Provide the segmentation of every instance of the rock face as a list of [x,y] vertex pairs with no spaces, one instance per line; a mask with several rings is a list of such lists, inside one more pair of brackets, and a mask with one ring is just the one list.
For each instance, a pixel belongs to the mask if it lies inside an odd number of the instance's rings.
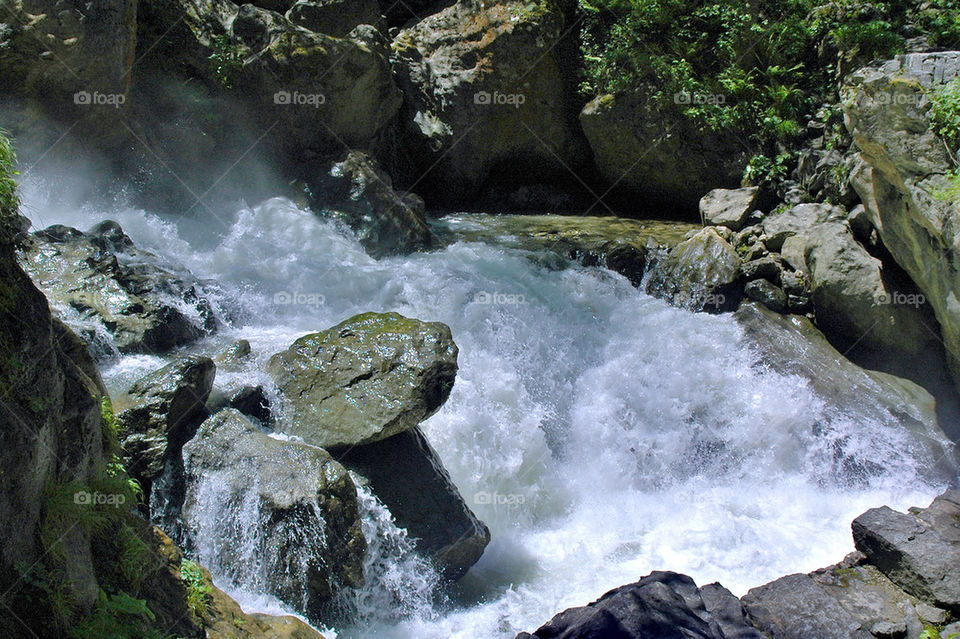
[[612,590],[596,601],[584,607],[567,609],[532,634],[524,633],[517,635],[517,639],[644,639],[655,637],[661,639],[762,639],[763,635],[747,622],[742,606],[735,596],[717,583],[698,588],[691,578],[677,573],[656,571],[634,583]]
[[910,276],[931,303],[940,325],[954,379],[960,380],[960,258],[954,248],[958,241],[958,222],[960,211],[956,202],[938,198],[934,195],[945,187],[951,163],[942,142],[930,129],[928,91],[936,84],[960,75],[960,52],[905,54],[876,67],[863,69],[846,77],[842,93],[845,122],[866,164],[853,173],[852,182],[884,244],[897,262]]
[[25,269],[66,321],[74,326],[98,354],[144,352],[151,353],[162,352],[188,343],[216,330],[215,315],[198,282],[187,272],[173,270],[161,264],[153,254],[137,249],[116,223],[107,221],[99,224],[86,233],[64,226],[54,226],[34,233],[20,257]]
[[820,222],[824,222],[833,217],[843,217],[843,209],[826,204],[808,203],[798,205],[773,213],[764,219],[762,227],[765,236],[764,243],[771,250],[780,252],[788,238],[803,234],[807,230]]
[[689,239],[677,245],[662,262],[657,265],[649,283],[649,292],[675,305],[693,310],[705,310],[715,312],[736,309],[742,293],[740,272],[742,261],[735,249],[712,228],[705,228]]
[[231,578],[256,583],[263,591],[274,595],[302,612],[313,614],[343,586],[360,587],[363,582],[363,561],[366,548],[358,513],[356,489],[345,468],[320,448],[270,437],[235,410],[227,409],[208,419],[183,450],[187,489],[183,512],[191,547],[206,561]]
[[902,514],[885,507],[870,510],[856,519],[852,527],[856,547],[865,554],[868,560],[907,593],[957,614],[960,609],[960,573],[956,570],[960,562],[960,491],[953,490],[940,495],[928,508],[912,510],[910,514]]
[[[105,393],[96,365],[78,338],[69,328],[52,318],[46,300],[17,263],[13,243],[16,211],[0,210],[0,379],[4,396],[0,406],[0,543],[0,584],[12,599],[11,588],[22,581],[17,568],[35,564],[41,557],[38,534],[47,488],[73,482],[89,486],[106,464],[100,406]],[[88,532],[79,527],[72,527],[64,541],[64,565],[74,601],[90,606],[98,595]],[[0,620],[0,633],[15,637],[23,633],[22,627],[12,628]]]
[[95,125],[92,133],[109,135],[118,111],[126,107],[137,34],[137,0],[114,0],[92,4],[74,0],[59,2],[52,0],[15,0],[5,6],[5,27],[0,35],[0,80],[5,92],[17,93],[28,102],[41,105],[48,114],[61,119]]
[[358,25],[365,24],[377,26],[382,21],[377,0],[297,0],[286,14],[287,19],[297,25],[312,31],[338,37],[345,37]]
[[373,492],[389,509],[399,527],[404,528],[415,541],[417,552],[434,562],[442,576],[449,580],[456,580],[478,561],[490,539],[489,530],[468,507],[446,471],[440,459],[419,429],[414,429],[378,442],[348,449],[338,460],[367,479]]
[[883,281],[880,260],[873,257],[856,241],[850,228],[844,223],[831,222],[817,225],[806,233],[805,262],[809,270],[813,303],[819,328],[830,338],[832,343],[845,350],[856,345],[902,358],[921,356],[936,345],[938,328],[935,320],[929,312],[924,298],[913,289],[897,290]]
[[446,325],[406,318],[396,313],[367,313],[347,320],[328,330],[300,338],[289,349],[271,357],[266,368],[276,382],[283,405],[284,417],[283,430],[313,445],[330,448],[374,442],[411,429],[438,410],[448,397],[456,376],[458,350]]
[[718,135],[706,130],[699,130],[678,112],[667,112],[653,105],[642,95],[600,95],[584,107],[580,115],[580,122],[592,149],[597,167],[608,181],[632,192],[657,199],[689,211],[695,211],[702,194],[717,187],[738,187],[747,160],[742,145],[734,134]]
[[738,189],[714,189],[707,193],[699,202],[699,207],[702,221],[705,225],[714,226],[724,226],[738,232],[745,224],[749,216],[755,209],[759,191],[758,186]]
[[577,134],[565,112],[564,81],[558,61],[558,42],[563,32],[563,15],[549,3],[530,3],[519,0],[488,2],[461,0],[399,32],[392,45],[398,82],[405,95],[404,120],[406,143],[412,160],[417,166],[416,179],[428,171],[432,189],[451,198],[468,196],[500,169],[507,177],[549,175],[563,169],[559,159],[570,156],[568,149]]
[[317,181],[315,205],[352,228],[367,251],[375,257],[398,253],[406,253],[427,248],[431,245],[431,234],[425,219],[423,200],[413,193],[400,194],[393,190],[391,179],[370,156],[362,152],[352,151]]
[[140,481],[147,496],[154,480],[159,478],[169,457],[179,457],[180,449],[194,434],[206,415],[205,405],[213,387],[216,370],[212,360],[206,357],[192,356],[174,362],[137,381],[128,391],[130,406],[117,415],[120,426],[119,434],[127,469],[131,476]]
[[956,466],[947,454],[953,447],[939,427],[933,397],[921,387],[909,381],[879,372],[866,370],[852,363],[836,350],[808,319],[798,316],[781,316],[754,304],[743,304],[734,316],[744,330],[747,340],[759,353],[763,364],[783,374],[796,375],[806,380],[814,391],[832,404],[855,412],[858,418],[876,423],[897,423],[914,434],[922,459],[926,459],[933,479],[937,481],[955,472]]

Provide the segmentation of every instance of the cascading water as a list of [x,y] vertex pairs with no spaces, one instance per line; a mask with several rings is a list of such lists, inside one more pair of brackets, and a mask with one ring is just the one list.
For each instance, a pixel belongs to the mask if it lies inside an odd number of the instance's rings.
[[[856,406],[830,406],[800,379],[765,370],[732,317],[695,314],[673,308],[636,290],[624,279],[607,271],[578,267],[550,271],[519,251],[478,243],[458,242],[438,251],[376,261],[367,256],[348,233],[279,198],[216,220],[167,220],[133,209],[59,211],[28,193],[28,212],[37,227],[55,222],[86,228],[105,218],[116,219],[138,245],[215,282],[234,320],[217,335],[192,349],[209,353],[237,337],[250,340],[255,357],[247,376],[304,332],[324,329],[358,312],[389,310],[450,325],[460,349],[460,372],[448,403],[422,427],[468,503],[492,531],[492,544],[447,602],[433,595],[433,578],[372,493],[359,490],[367,537],[379,532],[367,562],[368,586],[349,597],[357,622],[338,626],[339,637],[512,637],[520,630],[536,628],[557,611],[587,602],[656,568],[690,573],[700,584],[718,580],[738,594],[778,576],[831,564],[852,549],[848,522],[863,510],[885,503],[900,508],[929,501],[940,489],[919,473],[930,461],[910,452],[908,435],[891,424],[858,421]],[[114,391],[162,362],[154,356],[127,356],[109,364],[104,374]],[[247,607],[263,607],[254,583],[213,564],[214,575]],[[849,467],[875,470],[851,476]],[[837,464],[838,453],[853,464]]]

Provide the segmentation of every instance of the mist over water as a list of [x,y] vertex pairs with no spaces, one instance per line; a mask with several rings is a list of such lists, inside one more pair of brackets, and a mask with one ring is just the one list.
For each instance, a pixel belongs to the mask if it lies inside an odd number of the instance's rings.
[[[897,508],[926,503],[944,487],[926,482],[919,472],[930,460],[912,456],[909,436],[891,424],[857,421],[855,407],[828,405],[799,379],[766,370],[732,317],[688,313],[646,295],[612,272],[579,266],[549,271],[523,252],[463,241],[430,253],[373,261],[347,231],[281,199],[197,219],[167,219],[126,207],[58,207],[45,201],[39,184],[25,186],[25,211],[37,228],[58,222],[85,229],[106,218],[118,221],[137,244],[203,279],[222,310],[224,325],[218,335],[189,350],[211,353],[237,338],[250,340],[255,358],[243,379],[258,379],[258,367],[301,334],[327,328],[361,311],[390,311],[450,325],[460,350],[460,371],[448,403],[422,427],[469,505],[490,528],[493,538],[485,554],[447,600],[433,595],[429,572],[373,493],[360,489],[365,533],[380,531],[367,563],[368,586],[350,596],[356,622],[335,627],[339,637],[513,637],[519,630],[533,630],[562,609],[591,602],[607,590],[661,568],[687,573],[701,585],[717,580],[738,594],[779,576],[829,565],[853,549],[848,523],[865,509],[885,504]],[[113,393],[164,362],[159,357],[136,355],[106,361],[105,378]],[[270,606],[236,582],[229,589],[248,610]],[[215,573],[220,584],[230,586],[229,575]],[[838,464],[838,451],[854,464]],[[850,471],[878,466],[873,474]]]

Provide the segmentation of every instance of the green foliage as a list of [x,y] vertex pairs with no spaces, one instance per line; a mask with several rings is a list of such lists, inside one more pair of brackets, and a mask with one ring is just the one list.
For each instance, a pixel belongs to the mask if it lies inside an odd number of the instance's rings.
[[[941,85],[929,93],[931,103],[930,112],[931,126],[934,131],[942,137],[952,152],[960,146],[960,78],[955,78],[949,82]],[[952,155],[956,160],[956,153]]]
[[149,629],[148,623],[156,618],[144,601],[136,599],[125,593],[108,594],[101,589],[92,612],[70,628],[70,636],[74,639],[160,639],[163,635],[158,631]]
[[233,87],[243,67],[243,55],[242,50],[239,46],[232,44],[228,35],[222,34],[214,38],[212,44],[212,52],[209,58],[214,76],[223,87],[229,89]]
[[785,179],[789,172],[789,168],[795,157],[788,153],[783,153],[771,158],[762,154],[755,155],[749,159],[744,175],[746,180],[755,185],[773,185]]
[[184,559],[181,564],[181,577],[187,587],[187,602],[189,607],[198,617],[203,618],[206,614],[208,605],[210,601],[212,593],[212,588],[205,578],[199,565],[193,561]]
[[6,132],[0,129],[0,218],[14,215],[19,207],[19,200],[15,178],[19,174],[15,169],[16,155],[12,145],[7,137]]
[[744,178],[755,183],[776,179],[783,168],[784,155],[802,144],[805,122],[823,102],[837,102],[836,83],[838,74],[871,61],[888,58],[902,51],[907,36],[915,35],[918,26],[936,46],[960,42],[960,0],[882,0],[868,4],[857,0],[750,0],[578,0],[585,24],[580,35],[584,62],[581,90],[589,96],[611,93],[636,92],[650,97],[656,109],[676,111],[700,127],[735,134],[754,148],[755,157]]

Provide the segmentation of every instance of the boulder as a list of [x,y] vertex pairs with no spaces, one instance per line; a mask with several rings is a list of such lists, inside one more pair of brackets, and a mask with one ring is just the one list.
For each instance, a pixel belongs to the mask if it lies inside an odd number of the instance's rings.
[[420,430],[416,428],[375,443],[352,447],[338,457],[338,461],[365,478],[373,492],[388,508],[398,526],[407,530],[419,554],[431,560],[445,579],[454,580],[462,576],[481,556],[490,539],[489,529],[471,511],[450,478],[440,459]]
[[724,226],[734,231],[741,230],[756,206],[759,192],[759,187],[748,187],[739,189],[713,189],[700,199],[699,206],[701,218],[704,224],[710,226]]
[[400,194],[393,189],[391,179],[368,154],[351,150],[343,160],[335,164],[316,181],[314,205],[332,217],[341,220],[354,230],[365,249],[375,257],[399,253],[407,253],[431,247],[431,233],[425,218],[423,200],[413,193]]
[[871,256],[855,239],[847,223],[831,222],[816,225],[805,233],[805,260],[810,278],[813,304],[818,326],[835,346],[846,351],[854,347],[887,354],[895,360],[929,356],[927,352],[937,346],[938,326],[923,296],[914,289],[896,290],[891,283],[887,283],[881,261]]
[[398,83],[404,94],[403,126],[404,132],[403,150],[416,167],[410,180],[422,181],[435,196],[451,200],[473,197],[486,181],[522,181],[565,173],[562,158],[569,158],[579,134],[567,112],[563,70],[559,60],[564,46],[564,15],[551,3],[532,3],[521,0],[459,0],[401,30],[392,45]]
[[[799,316],[783,316],[751,303],[744,303],[733,315],[744,331],[745,340],[760,356],[759,364],[786,375],[795,375],[806,381],[811,389],[831,405],[841,407],[861,421],[899,426],[913,434],[914,442],[902,453],[915,455],[931,482],[942,481],[956,472],[957,466],[952,456],[953,446],[941,430],[937,418],[934,398],[918,384],[888,374],[864,369],[854,364],[835,349],[807,318]],[[846,468],[841,464],[841,471],[856,474],[870,471],[865,468]]]
[[940,326],[954,380],[960,385],[960,256],[956,249],[960,206],[956,201],[936,196],[947,187],[949,173],[953,166],[943,143],[931,129],[929,92],[937,85],[960,75],[960,51],[947,51],[935,53],[916,53],[899,56],[878,66],[864,68],[846,77],[841,91],[846,124],[865,163],[852,172],[851,179],[881,240],[895,260],[909,275],[930,302]]
[[712,584],[699,589],[690,577],[672,572],[657,571],[632,584],[622,586],[607,593],[589,605],[564,611],[533,633],[520,633],[516,639],[646,639],[654,637],[658,639],[763,639],[763,635],[750,625],[737,598],[719,584]]
[[764,243],[771,251],[780,251],[788,238],[802,234],[819,222],[824,221],[832,217],[843,217],[843,210],[838,207],[826,204],[810,203],[800,204],[771,213],[763,220],[762,227],[765,236]]
[[119,425],[119,435],[126,467],[131,476],[139,481],[149,497],[153,481],[159,478],[169,457],[179,457],[181,447],[194,435],[199,425],[207,415],[205,405],[212,389],[216,372],[214,362],[207,357],[191,356],[176,361],[138,380],[128,391],[128,397],[117,400],[129,406],[117,414]]
[[366,313],[349,319],[330,329],[302,337],[286,350],[273,356],[267,364],[267,371],[276,382],[282,404],[282,430],[313,445],[329,448],[357,445],[381,440],[411,429],[438,410],[448,397],[456,376],[458,350],[446,325],[406,318],[396,313]]
[[748,158],[738,137],[732,133],[717,133],[698,127],[676,109],[665,109],[649,100],[644,93],[603,95],[589,102],[580,113],[580,122],[593,152],[597,168],[607,181],[637,194],[665,202],[671,206],[695,212],[701,195],[715,187],[734,188],[738,186]]
[[358,25],[365,24],[377,26],[382,22],[378,0],[297,0],[286,13],[286,17],[292,23],[312,31],[336,37],[345,37]]
[[217,322],[213,309],[197,280],[188,271],[171,268],[151,253],[138,249],[115,222],[106,221],[94,227],[87,233],[58,225],[33,233],[20,256],[25,270],[44,292],[59,315],[91,344],[92,350],[100,356],[135,352],[158,353],[187,344],[216,330]]
[[864,556],[854,553],[841,563],[809,574],[790,575],[751,590],[741,600],[752,623],[773,639],[805,639],[809,637],[828,639],[865,639],[901,637],[915,639],[924,631],[925,624],[943,622],[944,611],[933,608],[901,590],[875,567],[864,562]]
[[952,490],[940,495],[927,509],[914,509],[908,514],[899,513],[887,507],[871,509],[856,519],[852,527],[856,548],[866,555],[867,559],[902,589],[914,596],[946,609],[956,615],[960,610],[960,572],[956,569],[960,562],[960,491]]
[[648,287],[651,294],[664,299],[674,305],[698,311],[703,310],[717,312],[736,309],[742,293],[741,276],[741,259],[736,250],[712,228],[708,227],[698,232],[692,237],[674,247],[663,261],[657,264],[650,279]]
[[774,284],[764,279],[757,279],[749,282],[745,285],[744,290],[745,296],[762,304],[772,311],[779,313],[783,313],[787,311],[787,297],[783,290]]
[[363,564],[366,547],[359,516],[356,489],[346,469],[321,448],[271,437],[236,411],[228,408],[205,421],[194,438],[182,448],[187,489],[182,514],[191,548],[205,563],[234,583],[241,583],[278,598],[303,613],[313,615],[343,587],[360,587],[363,583]]

